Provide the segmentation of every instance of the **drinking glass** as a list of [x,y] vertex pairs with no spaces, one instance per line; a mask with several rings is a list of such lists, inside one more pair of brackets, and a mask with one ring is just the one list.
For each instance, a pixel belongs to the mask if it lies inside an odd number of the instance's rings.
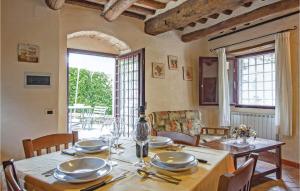
[[123,124],[121,119],[119,118],[115,118],[113,121],[113,123],[111,128],[111,132],[113,136],[114,153],[119,154],[123,153],[123,151],[124,150],[120,149],[119,144],[119,138],[121,137],[122,133],[121,125]]
[[148,143],[149,142],[150,130],[147,124],[145,123],[146,124],[142,124],[136,125],[138,126],[134,128],[132,138],[133,136],[134,141],[140,146],[140,155],[139,160],[137,163],[133,164],[138,167],[142,167],[142,168],[146,166],[146,164],[143,157],[143,149],[144,145]]
[[105,134],[101,137],[99,138],[101,138],[107,142],[108,148],[108,153],[107,160],[108,164],[110,164],[112,166],[116,166],[118,163],[117,162],[112,160],[112,150],[111,150],[113,143],[113,135],[110,133],[106,133],[108,134]]

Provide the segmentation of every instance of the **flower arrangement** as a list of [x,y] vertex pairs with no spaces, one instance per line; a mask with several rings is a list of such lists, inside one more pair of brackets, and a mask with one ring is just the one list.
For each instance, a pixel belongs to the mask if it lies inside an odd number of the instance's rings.
[[238,127],[235,127],[232,132],[232,136],[237,139],[239,138],[243,138],[243,142],[246,143],[246,139],[250,137],[254,137],[255,140],[256,136],[256,131],[254,130],[250,127],[245,125],[246,124],[242,124]]

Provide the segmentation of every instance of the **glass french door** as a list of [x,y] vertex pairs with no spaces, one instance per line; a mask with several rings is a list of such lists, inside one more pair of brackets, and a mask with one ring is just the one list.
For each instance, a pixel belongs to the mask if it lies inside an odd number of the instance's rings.
[[138,113],[138,107],[145,104],[145,50],[143,49],[137,51],[127,54],[119,56],[117,59],[115,73],[115,109],[114,113],[115,117],[119,117],[121,122],[120,127],[122,130],[124,136],[130,136],[131,129],[135,126],[139,116]]

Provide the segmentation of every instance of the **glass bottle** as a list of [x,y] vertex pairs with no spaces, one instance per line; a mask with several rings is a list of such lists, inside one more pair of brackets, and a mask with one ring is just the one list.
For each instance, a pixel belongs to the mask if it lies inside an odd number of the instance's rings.
[[[136,129],[140,132],[140,135],[144,137],[143,139],[148,140],[150,138],[148,138],[150,131],[147,122],[145,118],[145,108],[144,106],[140,106],[139,109],[139,119],[137,123]],[[143,151],[142,153],[143,157],[147,157],[148,155],[149,144],[147,140],[146,143],[143,146]],[[137,144],[136,142],[136,155],[139,159],[140,158],[141,152],[140,148],[141,148],[140,144]]]

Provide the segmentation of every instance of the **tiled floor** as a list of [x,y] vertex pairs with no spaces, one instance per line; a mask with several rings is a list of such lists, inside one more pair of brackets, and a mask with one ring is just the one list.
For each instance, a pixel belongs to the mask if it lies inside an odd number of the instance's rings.
[[299,169],[283,165],[283,176],[281,180],[277,180],[275,176],[275,173],[267,176],[267,178],[256,183],[257,185],[252,188],[251,191],[300,191],[300,176]]

